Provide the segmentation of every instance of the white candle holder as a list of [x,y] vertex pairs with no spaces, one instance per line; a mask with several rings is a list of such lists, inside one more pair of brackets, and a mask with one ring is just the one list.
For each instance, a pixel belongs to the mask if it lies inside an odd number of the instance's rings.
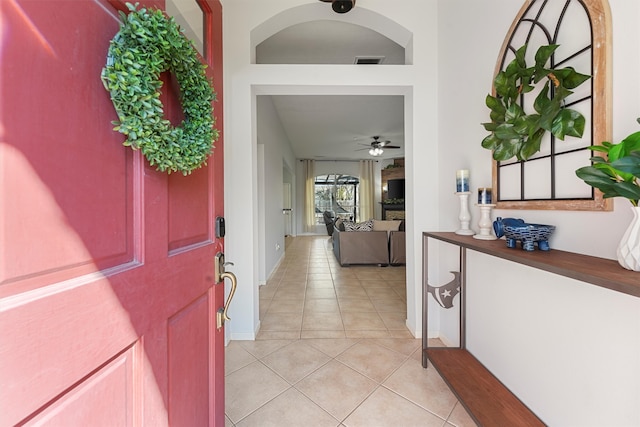
[[480,209],[481,216],[479,223],[479,233],[473,236],[474,238],[484,240],[496,240],[497,238],[492,232],[492,227],[491,212],[492,208],[496,206],[495,204],[476,204]]
[[468,199],[471,192],[456,192],[455,194],[459,197],[460,203],[460,212],[459,216],[460,224],[460,228],[454,233],[461,235],[474,235],[474,233],[469,227],[471,216],[468,205]]

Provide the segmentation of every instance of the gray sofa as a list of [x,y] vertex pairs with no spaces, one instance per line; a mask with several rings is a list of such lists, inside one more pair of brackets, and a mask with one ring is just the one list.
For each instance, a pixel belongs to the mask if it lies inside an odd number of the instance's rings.
[[391,231],[389,238],[389,260],[390,264],[395,265],[406,265],[406,238],[405,231]]
[[353,264],[385,265],[402,265],[406,264],[405,230],[388,232],[386,231],[345,231],[338,226],[334,228],[332,237],[334,254],[341,266],[345,266]]
[[341,266],[353,264],[370,264],[389,265],[388,234],[386,231],[342,231],[336,227],[333,232],[332,236],[334,253]]

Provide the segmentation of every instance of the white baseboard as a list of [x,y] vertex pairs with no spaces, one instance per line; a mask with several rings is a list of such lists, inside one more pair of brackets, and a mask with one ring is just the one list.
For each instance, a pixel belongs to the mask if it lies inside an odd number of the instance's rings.
[[232,333],[231,336],[231,340],[238,341],[255,341],[256,335],[257,334],[247,333]]
[[457,347],[458,345],[454,342],[445,336],[442,335],[438,337],[446,347]]
[[439,331],[430,331],[432,330],[428,331],[427,337],[431,339],[432,338],[440,338],[440,334]]
[[285,256],[285,255],[284,251],[274,266],[271,271],[267,276],[266,280],[260,280],[259,282],[259,286],[265,286],[268,281],[271,277],[277,270],[283,261]]
[[405,326],[409,329],[409,331],[414,337],[415,338],[421,338],[422,336],[422,331],[420,330],[414,329],[413,325],[409,323],[408,318],[405,322]]
[[[260,321],[259,320],[254,332],[252,333],[242,332],[244,333],[231,333],[230,340],[245,341],[255,341],[261,325]],[[224,344],[227,346],[228,342]]]

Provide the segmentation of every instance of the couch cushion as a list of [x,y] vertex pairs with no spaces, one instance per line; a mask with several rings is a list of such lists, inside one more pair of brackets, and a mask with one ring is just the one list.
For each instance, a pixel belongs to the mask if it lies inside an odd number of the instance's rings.
[[343,222],[345,229],[345,231],[372,231],[373,229],[373,220],[370,220],[359,223],[354,223],[349,221],[345,221]]
[[401,224],[403,220],[377,220],[373,219],[373,231],[388,231],[386,232],[394,231],[398,231]]

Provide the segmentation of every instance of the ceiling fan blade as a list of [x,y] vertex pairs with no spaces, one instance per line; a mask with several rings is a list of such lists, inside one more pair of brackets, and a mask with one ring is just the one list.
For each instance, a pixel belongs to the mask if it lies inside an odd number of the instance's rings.
[[400,146],[386,145],[382,147],[385,149],[397,149],[401,148]]
[[320,0],[318,1],[327,2],[333,2],[333,0]]

